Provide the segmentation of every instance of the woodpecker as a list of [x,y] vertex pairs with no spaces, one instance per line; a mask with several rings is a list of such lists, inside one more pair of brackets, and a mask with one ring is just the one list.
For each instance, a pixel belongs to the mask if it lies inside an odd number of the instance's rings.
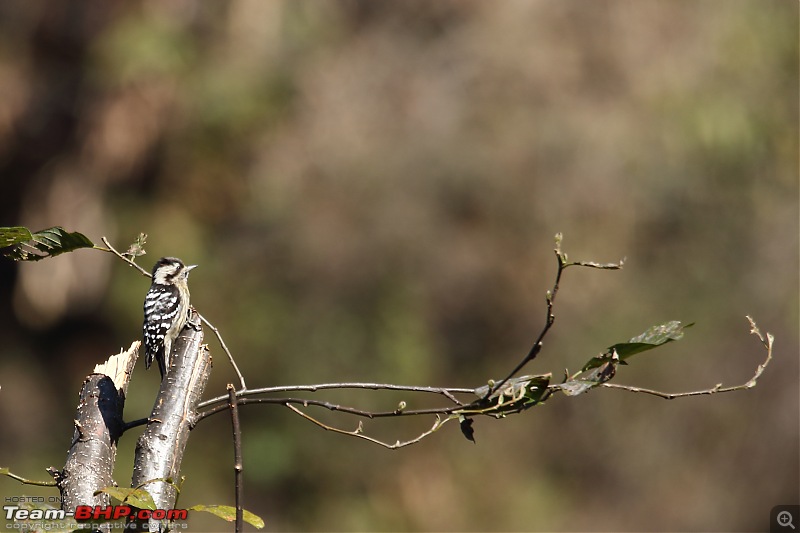
[[173,257],[163,257],[157,261],[152,270],[152,283],[144,301],[144,314],[143,331],[145,351],[145,365],[148,370],[154,359],[157,361],[162,379],[168,371],[173,343],[184,327],[188,317],[190,302],[190,296],[188,288],[188,275],[197,265],[186,266],[181,260]]

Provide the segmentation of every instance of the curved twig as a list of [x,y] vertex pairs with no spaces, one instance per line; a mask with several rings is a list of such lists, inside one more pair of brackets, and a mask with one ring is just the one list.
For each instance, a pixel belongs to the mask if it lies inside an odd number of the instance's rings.
[[310,421],[322,429],[329,431],[366,440],[373,443],[392,450],[402,448],[418,442],[437,431],[447,422],[454,417],[448,417],[442,420],[438,414],[434,423],[431,428],[412,439],[405,441],[398,440],[393,444],[388,443],[367,435],[363,434],[363,424],[359,421],[357,428],[355,430],[349,431],[330,426],[312,417],[300,409],[286,402],[285,406],[300,416]]
[[104,235],[101,239],[108,249],[96,246],[94,249],[101,251],[112,253],[136,269],[142,274],[147,277],[152,277],[151,273],[146,270],[134,261],[118,251],[110,244]]
[[[218,329],[200,314],[198,312],[198,315],[203,323],[211,329],[214,333],[223,350],[226,354],[238,377],[241,387],[240,391],[237,391],[237,397],[240,392],[245,392],[247,388],[244,378],[236,363],[232,354],[228,348]],[[220,400],[227,399],[227,395],[219,397]]]
[[750,333],[758,336],[767,351],[766,359],[757,367],[755,373],[751,379],[740,385],[725,387],[720,383],[711,388],[702,390],[677,393],[667,393],[655,390],[632,386],[622,385],[610,383],[602,383],[602,387],[624,390],[630,392],[647,394],[670,400],[677,398],[705,395],[751,389],[756,386],[758,380],[768,365],[772,358],[772,350],[774,339],[773,335],[769,333],[763,335],[751,317],[747,316],[751,329]]

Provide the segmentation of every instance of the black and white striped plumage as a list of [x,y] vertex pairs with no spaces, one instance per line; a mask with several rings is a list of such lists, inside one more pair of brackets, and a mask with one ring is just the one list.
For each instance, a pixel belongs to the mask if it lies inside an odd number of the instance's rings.
[[187,266],[179,259],[172,257],[164,257],[157,261],[152,272],[152,283],[144,302],[144,319],[143,328],[145,352],[145,365],[148,370],[154,359],[158,364],[162,379],[168,371],[172,344],[186,324],[190,301],[187,279],[189,273],[196,265]]

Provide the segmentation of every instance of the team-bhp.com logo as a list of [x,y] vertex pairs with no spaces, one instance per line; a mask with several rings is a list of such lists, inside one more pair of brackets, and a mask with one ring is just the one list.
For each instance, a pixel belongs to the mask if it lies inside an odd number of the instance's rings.
[[77,506],[74,515],[75,520],[117,520],[125,518],[136,520],[186,520],[188,516],[188,511],[184,509],[177,509],[167,510],[159,509],[153,510],[139,509],[128,506]]
[[171,521],[186,520],[188,516],[188,511],[184,509],[176,509],[168,510],[158,509],[154,510],[140,509],[124,505],[118,506],[77,506],[74,512],[57,509],[24,509],[17,506],[7,505],[3,507],[6,520],[12,521],[31,520],[62,520],[73,517],[76,521],[91,521],[128,519],[133,520],[166,520]]

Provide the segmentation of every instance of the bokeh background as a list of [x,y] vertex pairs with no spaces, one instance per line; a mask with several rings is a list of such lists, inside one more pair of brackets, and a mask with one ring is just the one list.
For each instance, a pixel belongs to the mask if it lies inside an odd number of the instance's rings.
[[[252,387],[348,380],[473,387],[504,374],[526,353],[544,321],[544,294],[554,277],[553,235],[564,232],[564,248],[574,260],[627,261],[622,272],[569,270],[562,281],[555,328],[529,372],[573,370],[603,348],[670,319],[697,322],[684,340],[637,358],[617,374],[617,382],[677,392],[746,382],[765,355],[743,316],[750,314],[777,338],[775,359],[753,391],[670,401],[611,390],[551,399],[546,405],[504,420],[476,419],[476,445],[465,440],[454,424],[413,447],[394,452],[319,429],[279,406],[244,408],[245,506],[265,519],[269,531],[765,531],[773,505],[798,502],[798,4],[780,0],[328,1],[284,0],[104,2],[18,0],[0,2],[0,225],[61,226],[125,248],[141,231],[149,235],[144,267],[167,254],[201,265],[191,276],[193,304],[220,328]],[[146,280],[108,253],[82,251],[34,264],[0,264],[0,465],[31,478],[46,479],[45,466],[63,466],[79,387],[92,366],[139,337]],[[208,418],[193,431],[185,460],[182,505],[234,503],[229,417]],[[432,405],[430,398],[373,393],[314,395],[373,409]],[[148,415],[159,379],[138,365],[125,411],[128,420]],[[391,441],[413,437],[433,421],[366,422],[366,431]],[[207,396],[221,394],[234,374],[208,331],[215,365]],[[137,430],[121,441],[115,481],[128,485]],[[2,497],[58,494],[1,478]],[[232,530],[219,519],[198,515],[190,520],[194,531]],[[317,413],[351,430],[356,419]]]

